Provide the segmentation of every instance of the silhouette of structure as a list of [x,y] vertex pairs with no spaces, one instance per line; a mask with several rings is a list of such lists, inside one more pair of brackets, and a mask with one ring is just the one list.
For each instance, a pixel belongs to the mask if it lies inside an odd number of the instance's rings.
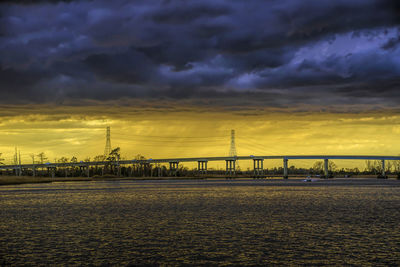
[[235,141],[235,130],[231,130],[231,141],[229,155],[231,157],[236,157],[237,155]]
[[[227,174],[230,178],[231,177],[236,174],[236,165],[238,165],[236,162],[237,153],[236,149],[235,140],[235,130],[231,130],[231,141],[229,155],[230,158],[226,160],[226,176]],[[234,159],[231,158],[235,157],[234,158]]]
[[106,143],[104,151],[104,159],[106,159],[109,155],[111,152],[111,145],[110,130],[110,126],[107,126],[106,133]]
[[[14,165],[22,166],[21,165],[21,157],[20,150],[17,150],[17,147],[15,147],[14,161]],[[21,176],[22,172],[21,167],[20,167],[16,169],[15,170],[17,176]]]
[[[118,168],[122,165],[131,165],[138,164],[142,166],[161,166],[158,164],[170,164],[170,173],[175,174],[179,167],[179,163],[196,162],[200,165],[199,171],[207,172],[207,164],[202,162],[217,161],[226,161],[226,175],[231,178],[235,175],[236,161],[243,160],[250,160],[254,161],[254,169],[255,177],[261,177],[263,174],[263,160],[283,160],[283,177],[287,179],[289,174],[288,161],[301,159],[312,160],[324,160],[323,169],[325,178],[329,178],[329,160],[377,160],[381,161],[381,172],[377,178],[387,178],[385,165],[385,161],[400,161],[400,156],[377,156],[355,155],[273,155],[260,155],[256,156],[252,155],[249,156],[223,157],[204,157],[182,158],[147,159],[121,160],[112,162],[108,161],[80,162],[66,162],[30,164],[19,164],[19,160],[15,165],[0,165],[0,170],[4,170],[6,173],[10,170],[14,172],[17,176],[20,175],[20,171],[30,175],[35,173],[35,168],[46,168],[53,172],[63,168],[78,168],[82,170],[86,170],[89,178],[91,168],[93,170],[99,167],[103,167],[111,164],[113,166]],[[110,136],[108,131],[108,141]],[[149,173],[152,177],[152,172]]]

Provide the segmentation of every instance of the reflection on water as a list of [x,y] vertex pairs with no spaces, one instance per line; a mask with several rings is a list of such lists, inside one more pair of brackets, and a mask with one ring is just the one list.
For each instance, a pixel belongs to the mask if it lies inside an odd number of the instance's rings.
[[0,264],[21,265],[53,265],[61,263],[71,265],[93,265],[165,264],[169,265],[192,264],[218,265],[231,264],[241,265],[282,264],[292,264],[297,263],[319,265],[323,264],[390,265],[400,264],[400,181],[321,182],[307,183],[296,181],[142,181],[57,183],[0,187]]

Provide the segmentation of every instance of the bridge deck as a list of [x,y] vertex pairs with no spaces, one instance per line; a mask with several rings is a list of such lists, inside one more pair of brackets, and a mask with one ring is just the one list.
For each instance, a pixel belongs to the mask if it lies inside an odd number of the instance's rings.
[[[335,159],[336,160],[400,160],[400,156],[358,155],[291,155],[269,156],[258,156],[254,155],[254,156],[221,157],[206,157],[184,158],[174,158],[158,159],[136,160],[120,160],[118,163],[122,165],[126,164],[145,163],[157,163],[180,162],[212,161],[241,160],[265,159],[266,160],[270,159],[295,160],[303,159],[314,160],[324,160],[326,159],[331,160]],[[46,168],[69,167],[79,167],[96,166],[108,164],[110,163],[107,161],[99,161],[95,162],[88,162],[66,163],[55,163],[35,164],[7,165],[0,165],[0,169],[32,168]]]

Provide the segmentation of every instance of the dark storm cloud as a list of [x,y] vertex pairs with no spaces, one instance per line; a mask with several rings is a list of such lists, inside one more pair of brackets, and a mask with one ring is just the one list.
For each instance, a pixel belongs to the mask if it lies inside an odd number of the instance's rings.
[[142,54],[135,51],[130,51],[123,53],[110,55],[108,54],[96,54],[88,56],[84,61],[84,62],[96,76],[103,79],[113,81],[118,83],[139,84],[149,81],[154,68],[149,59]]
[[[9,3],[7,4],[12,4],[29,5],[36,5],[42,3],[53,3],[55,4],[61,2],[68,2],[75,1],[73,0],[3,0],[2,3],[4,4]],[[78,0],[75,0],[76,1]]]
[[400,43],[400,34],[399,36],[391,38],[382,46],[382,48],[387,50],[389,49],[393,49],[397,48],[397,47]]
[[400,103],[398,91],[400,72],[400,2],[395,0],[297,0],[246,1],[232,0],[210,1],[158,0],[136,1],[50,1],[7,1],[0,3],[0,71],[1,101],[8,102],[26,101],[37,102],[49,101],[62,102],[66,99],[108,100],[127,97],[154,99],[166,98],[177,99],[190,99],[195,103],[201,99],[219,99],[215,103],[226,105],[254,104],[274,106],[338,104],[381,104],[389,103],[393,105]]
[[158,9],[151,15],[151,18],[158,23],[162,24],[166,23],[177,24],[189,23],[194,20],[201,18],[211,18],[229,14],[230,10],[229,6],[219,5],[218,3],[214,5],[209,5],[205,2],[204,4],[200,2],[194,5],[187,5],[182,1],[177,1],[176,3],[168,5],[164,8]]

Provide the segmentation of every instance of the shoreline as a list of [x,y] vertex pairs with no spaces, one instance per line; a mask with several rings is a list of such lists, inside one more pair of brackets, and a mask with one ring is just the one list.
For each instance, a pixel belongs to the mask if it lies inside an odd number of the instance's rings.
[[213,179],[224,178],[222,177],[214,177],[216,178],[210,177],[88,177],[69,177],[63,178],[59,177],[55,178],[43,177],[39,177],[23,176],[19,177],[13,176],[0,176],[0,186],[14,185],[27,184],[50,183],[57,182],[69,182],[92,181],[109,181],[132,180],[138,181],[143,180],[196,180]]
[[[65,178],[58,177],[56,178],[42,177],[20,176],[22,177],[10,176],[0,176],[0,186],[14,185],[31,184],[47,183],[60,182],[71,182],[94,181],[119,181],[124,180],[137,181],[152,180],[156,181],[175,180],[202,180],[229,179],[225,177],[160,177],[88,177],[63,177]],[[348,178],[342,177],[338,177],[326,179],[320,178],[312,178],[312,180],[317,181],[332,181],[337,180],[341,181],[372,180],[379,180],[383,181],[388,180],[399,180],[394,177],[390,177],[387,179],[379,179],[375,177],[361,176],[363,177],[354,177]],[[299,176],[295,176],[293,177],[289,177],[289,179],[284,179],[280,177],[255,178],[251,177],[235,177],[234,180],[277,180],[290,181],[303,180],[307,178]]]

